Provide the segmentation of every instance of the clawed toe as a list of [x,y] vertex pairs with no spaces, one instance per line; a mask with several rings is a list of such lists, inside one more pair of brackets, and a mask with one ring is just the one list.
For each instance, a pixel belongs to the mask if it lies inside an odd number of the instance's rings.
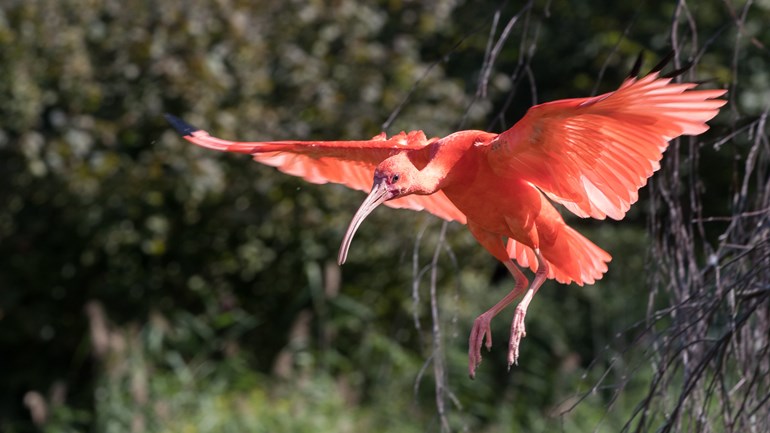
[[517,307],[515,311],[514,318],[512,322],[509,344],[508,361],[508,366],[509,370],[513,364],[518,365],[519,352],[519,348],[522,338],[526,337],[526,333],[524,321],[526,313],[524,309]]
[[481,348],[484,343],[484,339],[486,336],[486,343],[485,345],[488,351],[491,350],[492,342],[492,337],[489,318],[488,318],[483,314],[475,320],[469,339],[469,375],[472,380],[475,376],[475,370],[482,361]]

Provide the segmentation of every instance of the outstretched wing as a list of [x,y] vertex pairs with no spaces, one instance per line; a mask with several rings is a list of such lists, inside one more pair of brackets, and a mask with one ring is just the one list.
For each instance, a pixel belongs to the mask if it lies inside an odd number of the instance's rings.
[[[372,185],[374,171],[379,162],[401,151],[420,149],[436,140],[428,140],[422,131],[403,132],[389,138],[383,133],[369,140],[363,141],[291,141],[239,142],[224,140],[211,136],[207,132],[194,127],[174,116],[166,114],[166,118],[188,141],[203,147],[223,151],[250,154],[258,162],[278,168],[281,172],[300,177],[312,183],[322,184],[329,182],[342,184],[356,190],[369,191]],[[452,204],[442,191],[429,195],[412,195],[384,202],[391,207],[427,211],[446,220],[454,220],[464,224],[466,220],[466,216]]]
[[535,185],[551,198],[581,217],[621,219],[638,197],[638,191],[656,170],[669,141],[682,135],[697,135],[709,129],[707,123],[727,101],[714,99],[724,94],[725,90],[692,90],[698,85],[691,83],[672,83],[670,78],[661,78],[656,72],[639,79],[629,77],[617,91],[590,98],[561,100],[532,107],[521,120],[486,146],[487,157],[494,171],[501,175],[516,176]]

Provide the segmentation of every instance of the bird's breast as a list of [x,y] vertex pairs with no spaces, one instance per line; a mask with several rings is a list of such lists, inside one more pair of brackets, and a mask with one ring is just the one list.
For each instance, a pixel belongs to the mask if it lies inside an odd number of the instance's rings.
[[465,183],[458,183],[443,189],[446,196],[466,215],[468,220],[488,231],[509,237],[518,238],[525,236],[530,230],[542,208],[542,195],[535,187],[519,179],[511,178],[502,178],[493,174],[491,170],[479,170],[471,180]]

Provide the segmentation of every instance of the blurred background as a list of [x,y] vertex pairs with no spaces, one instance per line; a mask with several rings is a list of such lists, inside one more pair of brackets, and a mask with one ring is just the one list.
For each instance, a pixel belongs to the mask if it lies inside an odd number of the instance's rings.
[[[7,0],[0,4],[0,432],[95,432],[622,431],[767,431],[769,424],[770,249],[768,245],[768,108],[770,104],[770,2],[733,0],[692,2],[385,0],[375,1],[105,0]],[[615,257],[605,278],[590,287],[546,283],[531,305],[519,365],[507,372],[505,356],[512,309],[492,322],[495,344],[472,382],[467,375],[467,337],[474,318],[512,289],[512,278],[458,223],[445,225],[432,215],[381,208],[362,225],[343,269],[336,266],[336,253],[345,228],[364,195],[336,185],[312,185],[240,156],[196,149],[171,130],[161,115],[168,111],[218,136],[233,139],[360,139],[417,128],[438,137],[460,129],[506,130],[534,103],[611,91],[621,83],[640,51],[646,52],[645,72],[674,47],[678,50],[671,68],[694,64],[684,77],[729,90],[728,102],[706,135],[673,143],[663,166],[624,221],[588,221],[565,215],[569,222]]]

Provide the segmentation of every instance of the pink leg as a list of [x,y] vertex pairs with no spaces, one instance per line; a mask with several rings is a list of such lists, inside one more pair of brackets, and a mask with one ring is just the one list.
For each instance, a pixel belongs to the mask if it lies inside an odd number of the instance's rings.
[[511,326],[511,331],[509,343],[508,364],[508,368],[515,364],[518,364],[519,350],[519,346],[522,338],[526,336],[525,326],[524,321],[529,304],[535,294],[546,279],[549,272],[549,265],[542,257],[539,249],[535,249],[535,253],[538,260],[538,268],[534,280],[522,299],[515,309],[514,316]]
[[526,277],[510,259],[503,263],[513,276],[516,282],[514,289],[496,304],[491,308],[476,318],[469,339],[469,374],[471,378],[475,378],[475,369],[482,361],[481,348],[486,335],[486,347],[488,351],[492,348],[492,337],[490,325],[491,320],[501,311],[515,300],[524,290],[528,286],[528,281]]
[[508,256],[503,240],[500,236],[482,229],[469,220],[468,228],[477,240],[493,255],[504,264],[514,278],[516,283],[514,289],[495,305],[475,319],[469,339],[469,376],[474,379],[476,367],[482,362],[481,349],[486,336],[486,346],[489,351],[492,345],[492,338],[490,325],[491,319],[523,293],[528,284],[527,278]]

